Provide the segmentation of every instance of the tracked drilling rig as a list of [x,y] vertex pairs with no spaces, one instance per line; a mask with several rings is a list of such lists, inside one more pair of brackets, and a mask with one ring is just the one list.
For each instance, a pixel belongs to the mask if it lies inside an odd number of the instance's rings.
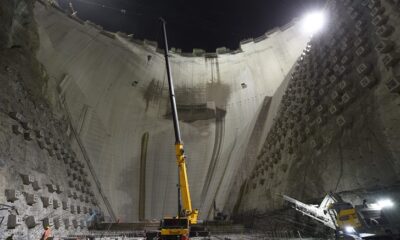
[[284,200],[293,208],[297,211],[317,221],[334,230],[336,239],[354,239],[358,240],[367,239],[400,239],[400,231],[396,222],[389,218],[391,214],[387,214],[392,210],[387,211],[376,203],[367,204],[365,201],[362,205],[354,205],[343,200],[339,194],[333,193],[328,193],[319,205],[306,204],[287,196],[283,196]]

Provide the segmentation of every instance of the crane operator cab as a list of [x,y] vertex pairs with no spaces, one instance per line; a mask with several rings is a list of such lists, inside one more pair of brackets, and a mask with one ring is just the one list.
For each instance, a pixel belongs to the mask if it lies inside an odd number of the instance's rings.
[[164,218],[161,222],[161,233],[160,240],[185,240],[189,239],[189,222],[188,218],[179,218],[176,217],[172,218]]

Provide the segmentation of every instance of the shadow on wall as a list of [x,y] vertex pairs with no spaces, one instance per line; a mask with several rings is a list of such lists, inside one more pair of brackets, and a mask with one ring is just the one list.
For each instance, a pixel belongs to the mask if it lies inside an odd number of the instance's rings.
[[[226,113],[226,105],[228,101],[230,93],[230,89],[228,85],[223,84],[219,83],[209,83],[205,88],[194,91],[190,91],[187,89],[183,89],[179,88],[176,90],[177,94],[177,106],[179,115],[179,119],[184,122],[191,123],[196,121],[203,120],[217,119],[218,122],[225,117]],[[164,115],[165,119],[172,119],[170,104],[171,103],[167,102],[168,105],[166,114]],[[155,97],[151,97],[151,99],[155,99]]]
[[160,96],[162,96],[163,91],[162,81],[156,80],[157,79],[152,79],[150,83],[144,92],[144,93],[143,97],[146,103],[146,107],[145,109],[146,113],[149,107],[150,103],[158,103],[160,99]]

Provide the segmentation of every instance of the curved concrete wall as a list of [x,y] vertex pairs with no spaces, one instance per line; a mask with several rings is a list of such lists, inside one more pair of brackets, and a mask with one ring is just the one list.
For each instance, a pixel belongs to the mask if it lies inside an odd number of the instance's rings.
[[[166,76],[163,56],[152,45],[135,43],[122,35],[106,33],[87,23],[82,24],[58,11],[38,3],[35,8],[35,17],[38,24],[40,39],[38,58],[45,66],[50,76],[49,95],[55,94],[52,89],[57,88],[71,114],[74,125],[81,137],[106,195],[118,217],[123,221],[135,221],[140,217],[147,219],[159,218],[164,215],[175,215],[177,207],[177,170],[174,158],[174,135],[169,113]],[[182,132],[188,158],[189,179],[194,207],[200,208],[202,220],[209,217],[210,209],[215,199],[219,208],[223,208],[236,173],[239,168],[252,166],[252,161],[242,165],[242,159],[257,116],[266,97],[272,96],[306,46],[308,38],[300,33],[297,25],[293,24],[285,29],[272,32],[259,42],[252,41],[242,44],[241,51],[209,57],[188,57],[171,53],[172,69],[181,121]],[[148,132],[148,141],[142,141],[142,136]]]

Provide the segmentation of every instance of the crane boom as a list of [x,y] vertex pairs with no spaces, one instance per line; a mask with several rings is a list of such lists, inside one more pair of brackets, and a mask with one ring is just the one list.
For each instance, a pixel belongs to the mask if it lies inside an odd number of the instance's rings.
[[[196,224],[198,216],[198,210],[192,208],[192,206],[186,166],[186,158],[184,152],[184,146],[183,142],[181,138],[179,122],[178,114],[177,110],[175,94],[173,82],[169,60],[168,47],[167,33],[166,28],[166,21],[163,19],[159,19],[162,21],[162,25],[164,41],[164,53],[166,65],[168,81],[170,102],[171,106],[175,137],[175,143],[176,161],[178,166],[179,174],[179,189],[183,206],[183,210],[179,213],[179,217],[187,217],[190,224]],[[180,199],[177,200],[180,201]]]

